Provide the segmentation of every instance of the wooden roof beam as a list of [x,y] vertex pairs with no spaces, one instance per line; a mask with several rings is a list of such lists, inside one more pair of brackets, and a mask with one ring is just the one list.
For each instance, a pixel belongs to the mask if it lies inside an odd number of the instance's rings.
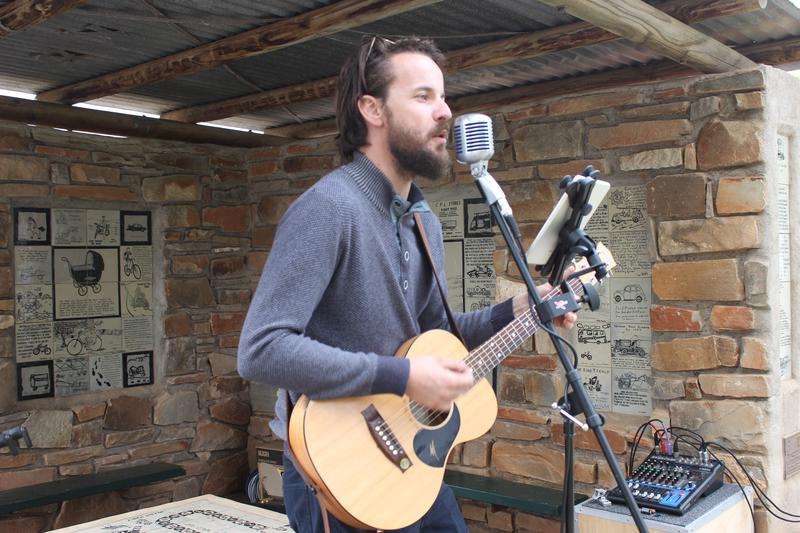
[[125,91],[129,89],[207,70],[228,62],[267,53],[300,43],[366,24],[435,3],[442,0],[342,0],[317,9],[272,23],[207,44],[84,81],[45,91],[37,95],[37,100],[71,104],[95,99]]
[[[697,72],[693,69],[677,64],[671,61],[657,61],[640,67],[627,67],[551,81],[542,82],[466,96],[455,99],[450,105],[454,113],[465,112],[477,112],[515,103],[529,103],[556,97],[622,86],[658,81],[671,78],[690,76]],[[800,37],[790,37],[785,39],[762,44],[739,47],[738,51],[755,62],[774,66],[789,65],[800,63]],[[264,129],[266,134],[293,139],[306,139],[319,138],[337,133],[335,120],[331,118]]]
[[14,32],[19,31],[47,20],[58,14],[85,3],[87,0],[17,0],[0,7],[0,38],[6,37]]
[[571,15],[653,50],[679,63],[706,73],[720,73],[739,69],[755,67],[755,63],[735,50],[668,15],[663,11],[640,0],[538,0],[543,3],[564,10]]
[[[555,52],[617,40],[619,36],[585,22],[581,22],[546,29],[448,52],[447,56],[446,73],[453,73],[475,68],[501,65],[512,61],[532,58]],[[300,84],[264,91],[221,101],[178,109],[162,114],[162,118],[184,122],[198,122],[211,121],[252,112],[257,110],[277,107],[331,96],[335,93],[336,76]],[[666,13],[688,24],[700,22],[713,18],[755,11],[763,8],[767,0],[672,0],[658,6]]]
[[34,101],[0,96],[0,119],[24,123],[99,133],[197,143],[207,143],[227,146],[246,147],[268,146],[285,144],[286,140],[279,137],[183,123],[76,107],[60,104]]

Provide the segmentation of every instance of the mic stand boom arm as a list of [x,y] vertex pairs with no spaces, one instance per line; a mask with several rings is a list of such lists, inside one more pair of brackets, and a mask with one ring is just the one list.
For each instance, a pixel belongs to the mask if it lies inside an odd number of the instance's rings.
[[[630,489],[627,485],[621,469],[615,458],[608,440],[602,429],[603,419],[596,411],[582,383],[579,373],[567,356],[559,339],[554,333],[552,319],[559,315],[551,315],[547,321],[541,321],[549,335],[555,348],[569,384],[573,392],[569,396],[573,398],[577,408],[571,411],[574,415],[583,411],[587,423],[594,433],[617,483],[621,490],[639,532],[647,533],[648,529]],[[472,174],[476,179],[476,183],[502,233],[511,254],[523,278],[537,314],[540,309],[545,309],[536,288],[516,236],[510,228],[517,227],[509,208],[504,214],[497,189],[505,202],[505,197],[494,179],[486,171],[484,165],[483,172],[473,167]],[[574,488],[572,476],[568,475],[567,493],[565,497],[564,516],[566,531],[572,533],[575,529],[574,502]],[[568,427],[574,435],[574,422],[565,418],[565,440]],[[571,448],[567,455],[572,457]],[[591,252],[596,254],[592,245]]]

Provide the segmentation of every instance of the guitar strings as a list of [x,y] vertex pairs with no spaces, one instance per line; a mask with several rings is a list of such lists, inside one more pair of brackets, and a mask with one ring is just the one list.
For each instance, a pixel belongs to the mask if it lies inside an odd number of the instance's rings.
[[[526,338],[536,332],[538,328],[538,318],[534,319],[534,309],[530,308],[495,335],[467,355],[464,360],[473,370],[480,369],[480,375],[474,377],[474,384],[478,383],[488,372],[502,361],[503,357],[495,362],[494,349],[497,343],[496,339],[500,339],[508,350],[506,356],[523,343]],[[413,401],[409,401],[408,408],[404,405],[401,409],[387,417],[376,428],[379,432],[390,432],[389,426],[404,430],[414,426],[415,421],[423,425],[428,425],[439,417],[442,412],[433,410]],[[518,331],[513,331],[512,335],[517,337],[511,341],[515,346],[509,345],[506,341],[508,334],[507,330],[516,330],[520,325],[524,328],[521,335],[517,336]],[[544,296],[543,300],[547,300],[561,293],[559,287],[554,287]],[[581,280],[576,278],[567,282],[574,292],[581,287]],[[532,322],[533,332],[528,332],[525,322]],[[403,421],[406,410],[412,415],[410,420]],[[492,355],[491,362],[485,355]],[[397,434],[393,429],[390,433]]]

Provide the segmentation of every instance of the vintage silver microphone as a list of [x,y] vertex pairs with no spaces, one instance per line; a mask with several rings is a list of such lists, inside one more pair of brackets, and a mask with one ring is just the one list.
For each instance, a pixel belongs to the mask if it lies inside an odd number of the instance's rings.
[[492,122],[488,116],[482,114],[473,113],[460,116],[455,119],[453,128],[457,161],[463,164],[469,164],[471,172],[479,187],[486,197],[487,205],[497,204],[503,217],[511,217],[512,211],[502,190],[495,180],[488,172],[488,162],[494,154]]

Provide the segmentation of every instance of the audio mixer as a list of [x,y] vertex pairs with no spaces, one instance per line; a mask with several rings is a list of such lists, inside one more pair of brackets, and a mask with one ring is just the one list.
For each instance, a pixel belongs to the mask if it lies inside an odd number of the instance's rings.
[[[653,451],[636,469],[633,474],[626,482],[640,507],[646,507],[673,514],[683,515],[699,498],[714,491],[722,485],[724,468],[723,464],[716,460],[707,460],[707,454],[701,454],[703,458],[667,455]],[[614,503],[626,504],[620,488],[616,487],[605,496]]]

